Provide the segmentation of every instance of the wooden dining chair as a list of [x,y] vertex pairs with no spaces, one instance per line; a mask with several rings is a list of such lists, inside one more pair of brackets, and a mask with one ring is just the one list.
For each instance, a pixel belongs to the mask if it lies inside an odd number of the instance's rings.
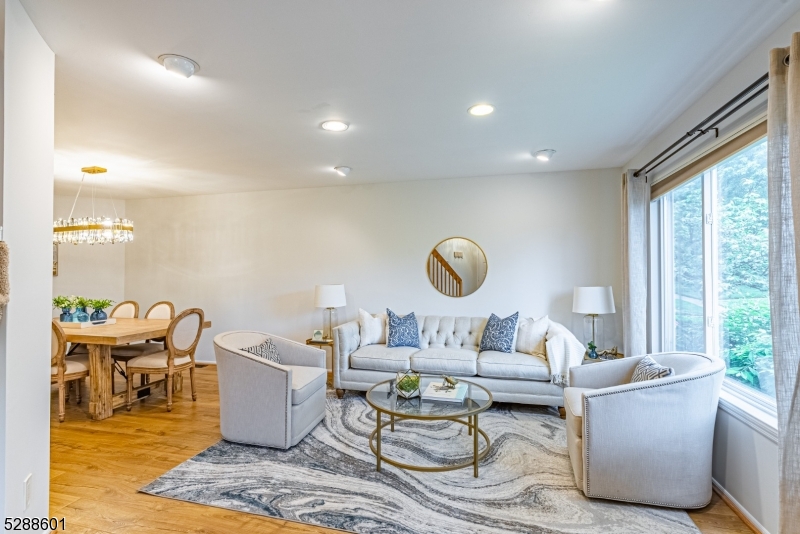
[[128,361],[127,366],[127,384],[126,407],[130,412],[133,392],[133,379],[135,374],[148,375],[165,375],[165,387],[167,398],[167,411],[172,411],[173,377],[175,373],[188,370],[190,374],[192,400],[196,402],[195,369],[195,351],[202,333],[204,320],[204,314],[202,310],[197,308],[190,308],[182,312],[171,321],[165,339],[165,349],[159,352],[138,356]]
[[83,354],[66,358],[66,341],[64,331],[55,319],[52,323],[51,346],[51,384],[58,384],[59,390],[59,422],[64,422],[67,396],[67,387],[69,383],[75,384],[77,403],[81,402],[81,385],[84,379],[89,376],[89,365],[88,356]]
[[138,318],[139,310],[139,305],[136,301],[128,300],[119,303],[113,308],[109,315],[110,318]]
[[[164,338],[157,338],[149,339],[144,342],[114,346],[111,350],[112,358],[117,361],[126,362],[135,357],[164,350],[163,342]],[[147,319],[167,319],[172,320],[175,316],[175,312],[174,305],[168,301],[160,301],[151,306],[147,311],[144,318]]]
[[[154,338],[138,343],[118,345],[111,348],[111,355],[115,362],[126,362],[135,357],[157,352],[164,350],[163,342],[163,338]],[[168,301],[161,301],[152,305],[145,314],[144,319],[173,319],[175,314],[174,305]],[[124,377],[128,376],[117,363],[114,370]],[[142,375],[141,380],[144,385],[147,381],[147,375]],[[112,381],[112,390],[114,390],[113,379]],[[138,303],[136,307],[138,317]]]

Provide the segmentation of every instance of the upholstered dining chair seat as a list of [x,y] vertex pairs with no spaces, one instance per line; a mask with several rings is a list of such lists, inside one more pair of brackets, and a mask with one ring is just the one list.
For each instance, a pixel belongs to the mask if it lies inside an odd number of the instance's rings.
[[[162,350],[162,351],[135,357],[127,362],[127,366],[130,368],[166,368],[168,365],[168,350]],[[174,358],[174,366],[177,367],[191,362],[191,358],[189,355]]]
[[[65,369],[65,375],[69,375],[82,372],[88,372],[89,368],[88,356],[78,356],[76,357],[69,357],[65,359],[66,366]],[[58,370],[58,366],[51,366],[51,375],[53,376],[57,374]]]
[[119,360],[126,360],[145,355],[164,351],[165,349],[163,343],[133,343],[135,344],[113,346],[111,350],[112,357]]

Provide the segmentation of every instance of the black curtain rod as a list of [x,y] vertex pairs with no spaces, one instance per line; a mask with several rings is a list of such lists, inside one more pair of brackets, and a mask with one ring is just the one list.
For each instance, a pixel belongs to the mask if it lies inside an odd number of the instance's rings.
[[[768,89],[769,85],[764,85],[769,79],[768,73],[761,77],[717,110],[643,166],[634,173],[635,177],[649,173],[710,131],[714,130],[718,133],[718,125],[762,94]],[[756,91],[753,95],[749,94]]]

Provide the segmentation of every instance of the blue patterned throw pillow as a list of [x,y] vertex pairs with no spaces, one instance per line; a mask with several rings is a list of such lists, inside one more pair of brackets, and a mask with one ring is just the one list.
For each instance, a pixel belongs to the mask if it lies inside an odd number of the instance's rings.
[[403,317],[400,317],[387,308],[388,321],[387,319],[388,329],[387,348],[398,347],[412,347],[419,348],[419,334],[418,325],[414,313],[410,313]]
[[644,381],[671,376],[674,374],[674,369],[669,367],[662,366],[649,356],[645,356],[637,365],[631,379],[631,383]]
[[281,363],[279,354],[275,345],[271,338],[266,338],[261,344],[251,347],[240,349],[254,355],[279,364]]
[[492,313],[483,332],[480,345],[480,352],[487,351],[496,351],[508,353],[512,353],[514,349],[513,345],[519,313],[517,312],[506,318],[502,319]]

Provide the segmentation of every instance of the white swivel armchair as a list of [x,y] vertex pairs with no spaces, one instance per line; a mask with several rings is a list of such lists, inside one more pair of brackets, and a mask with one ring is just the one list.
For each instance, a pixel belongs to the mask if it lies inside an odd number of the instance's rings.
[[670,507],[691,509],[706,506],[711,498],[712,445],[719,394],[726,367],[722,360],[695,353],[672,352],[651,355],[659,364],[674,368],[674,375],[666,378],[630,383],[634,369],[643,356],[626,358],[570,368],[570,385],[564,392],[568,448],[577,487],[587,496]]
[[[220,401],[220,425],[223,438],[231,442],[287,449],[299,443],[325,416],[327,371],[324,351],[316,348],[268,334],[254,331],[232,331],[217,335],[213,340],[217,364]],[[275,363],[240,349],[257,346],[267,338],[271,338],[277,349],[281,363]]]

